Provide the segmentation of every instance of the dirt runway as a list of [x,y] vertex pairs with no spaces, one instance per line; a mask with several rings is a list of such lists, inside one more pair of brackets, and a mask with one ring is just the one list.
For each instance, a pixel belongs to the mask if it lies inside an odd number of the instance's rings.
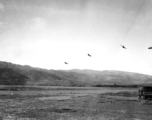
[[67,94],[66,90],[59,93],[61,94],[51,95],[44,95],[39,94],[31,96],[25,95],[18,95],[14,93],[13,95],[5,94],[7,95],[4,94],[0,96],[0,120],[152,120],[152,104],[151,102],[139,101],[137,95],[136,89],[132,89],[134,90],[130,90],[122,91],[120,90],[116,92],[111,91],[103,92],[97,92],[97,94],[91,93],[93,92],[87,94],[84,92],[85,94],[76,94],[75,90]]

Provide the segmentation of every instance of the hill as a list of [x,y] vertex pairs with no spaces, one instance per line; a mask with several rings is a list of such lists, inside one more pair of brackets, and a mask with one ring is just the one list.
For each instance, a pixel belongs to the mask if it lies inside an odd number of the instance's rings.
[[0,62],[0,84],[3,85],[42,85],[61,86],[93,86],[112,85],[136,85],[141,84],[152,83],[152,76],[136,73],[120,71],[108,70],[103,71],[87,70],[81,70],[77,69],[69,70],[48,70],[39,68],[35,68],[30,66],[24,65],[26,66],[5,62]]

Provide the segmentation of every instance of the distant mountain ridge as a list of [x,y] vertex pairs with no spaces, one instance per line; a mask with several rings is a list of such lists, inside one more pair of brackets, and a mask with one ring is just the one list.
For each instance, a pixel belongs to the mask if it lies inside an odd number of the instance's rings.
[[152,82],[152,76],[136,73],[120,71],[110,70],[99,71],[93,70],[81,70],[77,69],[67,70],[50,70],[38,68],[36,68],[26,65],[19,65],[8,62],[4,62],[0,61],[0,84],[3,85],[42,85],[61,86],[91,86],[110,85],[129,85],[148,84],[146,83],[151,84]]

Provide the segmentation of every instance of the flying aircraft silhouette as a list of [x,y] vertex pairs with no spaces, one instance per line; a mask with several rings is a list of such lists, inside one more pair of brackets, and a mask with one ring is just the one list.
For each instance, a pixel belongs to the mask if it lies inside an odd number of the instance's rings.
[[123,49],[128,49],[123,45],[121,45]]
[[69,63],[65,62],[63,63],[67,64]]
[[148,49],[152,49],[152,47],[148,47]]
[[89,54],[88,55],[89,57],[93,57]]

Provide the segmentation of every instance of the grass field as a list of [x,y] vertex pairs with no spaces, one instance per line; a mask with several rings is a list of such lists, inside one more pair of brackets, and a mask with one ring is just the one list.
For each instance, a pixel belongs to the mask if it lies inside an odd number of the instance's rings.
[[148,102],[139,101],[137,94],[137,89],[133,88],[112,88],[80,87],[52,87],[38,86],[40,87],[32,86],[28,86],[24,87],[20,86],[19,87],[13,86],[1,86],[0,101],[0,120],[152,120],[152,104]]

